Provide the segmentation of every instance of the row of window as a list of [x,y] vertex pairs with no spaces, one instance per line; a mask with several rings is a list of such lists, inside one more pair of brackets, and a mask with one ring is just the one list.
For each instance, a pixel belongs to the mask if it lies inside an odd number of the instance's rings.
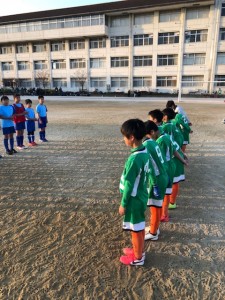
[[[93,26],[104,25],[108,25],[109,21],[107,16],[103,15],[90,15],[86,16],[63,18],[55,19],[51,20],[47,20],[32,22],[26,22],[14,24],[4,25],[0,26],[0,34],[5,34],[21,32],[39,31],[46,30],[66,28],[81,27]],[[186,10],[186,20],[207,19],[209,16],[210,7],[205,7],[191,8]],[[159,23],[170,22],[179,22],[181,17],[181,10],[173,10],[171,11],[167,11],[159,12]],[[140,14],[134,14],[133,23],[136,26],[148,24],[152,24],[154,19],[154,13],[144,13]],[[110,27],[123,27],[130,26],[130,15],[124,16],[110,16]],[[225,6],[223,2],[221,10],[221,16],[225,16]]]
[[[182,87],[203,87],[204,81],[204,75],[199,75],[195,76],[182,76]],[[177,76],[157,76],[156,81],[156,87],[177,87]],[[148,88],[152,86],[152,77],[133,77],[133,88]],[[129,78],[127,77],[111,77],[111,88],[128,88],[128,84]],[[107,87],[107,81],[106,77],[91,77],[90,80],[90,87],[99,89]],[[52,81],[53,87],[62,87],[67,88],[67,78],[53,78]],[[215,75],[215,86],[225,86],[225,75]],[[20,86],[28,88],[32,87],[32,83],[31,79],[20,79]],[[80,88],[80,81],[76,78],[70,78],[70,84],[71,88]],[[12,79],[4,79],[5,85],[10,84]],[[35,78],[35,85],[39,87],[39,80]]]
[[[190,53],[188,54],[184,54],[183,59],[183,65],[205,65],[206,53]],[[157,66],[169,66],[178,65],[178,54],[170,54],[168,55],[157,55]],[[152,66],[152,55],[146,56],[134,56],[133,61],[133,67],[143,67]],[[129,67],[129,57],[111,57],[111,67]],[[97,68],[106,68],[106,58],[101,57],[99,58],[90,58],[90,68],[94,69]],[[79,69],[86,68],[86,60],[83,58],[78,58],[76,59],[70,59],[70,69]],[[51,69],[66,69],[66,60],[53,60],[51,63]],[[34,70],[41,70],[48,69],[48,63],[44,59],[39,61],[34,61]],[[18,61],[17,64],[18,70],[30,70],[31,63],[27,61]],[[1,62],[2,70],[7,71],[14,70],[13,62]],[[225,52],[217,53],[217,65],[225,65]]]
[[[206,42],[207,40],[208,30],[191,30],[185,32],[185,43],[189,43]],[[167,44],[172,44],[179,43],[179,32],[166,32],[158,34],[158,45]],[[133,40],[133,46],[147,46],[153,44],[153,34],[143,34],[139,35],[134,35]],[[110,38],[111,48],[120,47],[129,47],[129,36],[115,36]],[[93,38],[95,39],[90,39],[89,44],[90,49],[102,48],[106,48],[106,38]],[[85,39],[77,39],[79,40],[69,41],[69,50],[78,50],[85,49]],[[65,41],[51,42],[50,46],[51,52],[61,51],[65,50]],[[35,54],[35,52],[45,52],[47,49],[45,43],[38,43],[32,45],[32,50]],[[29,44],[20,44],[16,46],[16,53],[29,53]],[[0,54],[11,54],[13,50],[12,46],[6,45],[0,47]],[[225,28],[220,28],[220,41],[225,41]]]

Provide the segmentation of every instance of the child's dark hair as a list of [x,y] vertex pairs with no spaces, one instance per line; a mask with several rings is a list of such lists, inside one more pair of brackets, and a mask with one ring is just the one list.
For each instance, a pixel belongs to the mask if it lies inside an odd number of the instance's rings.
[[175,109],[176,107],[175,102],[172,100],[168,100],[166,106],[166,108],[170,108]]
[[1,98],[1,102],[5,100],[9,100],[8,96],[3,95]]
[[16,93],[18,94],[14,94],[13,97],[14,99],[20,97],[20,94]]
[[25,102],[25,104],[32,104],[32,100],[30,99],[26,99]]
[[140,140],[142,140],[144,137],[146,133],[145,130],[145,126],[144,122],[139,119],[129,119],[122,124],[121,128],[121,132],[124,136],[128,138],[133,135],[135,139]]
[[44,96],[43,95],[39,95],[38,97],[38,101],[40,99],[44,99]]
[[146,134],[150,134],[152,130],[153,131],[158,131],[158,126],[152,121],[147,121],[146,120],[145,125]]
[[151,111],[147,114],[149,115],[154,119],[156,119],[158,123],[162,122],[163,116],[163,114],[161,110],[157,109]]
[[175,118],[176,114],[172,108],[167,108],[162,111],[163,115],[168,117],[169,120],[171,120]]

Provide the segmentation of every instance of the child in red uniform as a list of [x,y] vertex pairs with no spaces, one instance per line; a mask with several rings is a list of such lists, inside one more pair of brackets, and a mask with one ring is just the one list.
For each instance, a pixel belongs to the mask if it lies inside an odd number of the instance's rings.
[[25,116],[27,113],[22,103],[20,103],[20,95],[18,94],[13,95],[14,101],[13,107],[14,109],[14,115],[13,120],[15,125],[16,135],[17,145],[17,149],[22,150],[28,148],[23,145],[24,138],[25,120],[26,122]]

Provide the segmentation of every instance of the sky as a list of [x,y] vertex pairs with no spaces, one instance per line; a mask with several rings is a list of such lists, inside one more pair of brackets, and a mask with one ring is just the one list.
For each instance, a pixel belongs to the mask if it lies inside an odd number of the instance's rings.
[[4,3],[1,7],[0,12],[0,16],[11,15],[30,12],[48,10],[61,8],[70,7],[89,5],[100,3],[115,2],[119,0],[81,0],[83,1],[77,0],[6,0],[8,1],[4,1]]

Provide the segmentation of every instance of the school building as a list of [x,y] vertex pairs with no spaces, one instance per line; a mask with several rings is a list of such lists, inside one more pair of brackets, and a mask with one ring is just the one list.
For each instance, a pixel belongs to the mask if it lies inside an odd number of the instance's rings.
[[117,91],[140,90],[164,92],[174,92],[182,88],[182,92],[203,91],[211,92],[218,90],[225,92],[225,0],[129,0],[115,2],[14,15],[0,17],[0,86],[9,87],[17,86],[26,88],[35,87],[61,88],[65,90],[75,91],[81,89],[82,85],[90,91]]

